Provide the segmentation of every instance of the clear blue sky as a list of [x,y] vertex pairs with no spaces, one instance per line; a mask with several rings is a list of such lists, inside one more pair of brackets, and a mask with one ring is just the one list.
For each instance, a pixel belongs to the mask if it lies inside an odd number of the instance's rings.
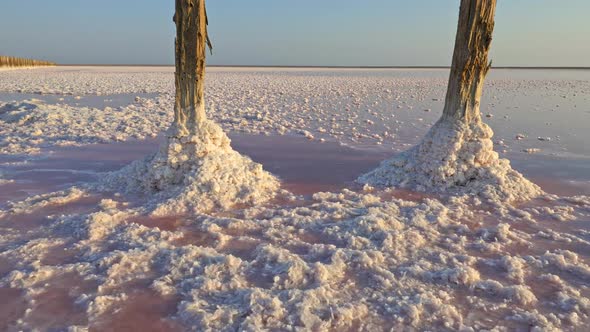
[[[214,46],[214,54],[209,60],[209,64],[254,65],[449,65],[457,20],[459,0],[208,0],[210,33]],[[172,20],[174,0],[0,0],[0,54],[52,60],[62,63],[133,64],[172,64],[174,29]],[[492,59],[499,66],[590,66],[590,0],[498,0]]]

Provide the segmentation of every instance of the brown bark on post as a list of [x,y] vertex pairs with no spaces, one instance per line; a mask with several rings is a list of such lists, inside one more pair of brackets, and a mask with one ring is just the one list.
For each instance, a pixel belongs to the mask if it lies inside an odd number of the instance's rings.
[[494,18],[496,6],[496,0],[461,0],[459,19],[451,70],[443,115],[443,120],[456,120],[468,123],[481,120],[479,108],[485,77],[492,64],[488,62],[488,55],[491,44],[494,25]]
[[175,82],[176,92],[174,121],[167,133],[167,141],[160,146],[159,151],[143,161],[134,163],[123,171],[115,173],[108,182],[113,184],[114,188],[118,187],[117,183],[122,182],[126,185],[128,191],[145,191],[158,193],[157,200],[148,203],[152,216],[166,216],[208,212],[217,209],[229,209],[236,205],[252,205],[261,203],[274,197],[280,186],[279,180],[264,170],[261,165],[231,149],[231,141],[220,126],[213,121],[206,119],[204,95],[206,48],[211,48],[207,31],[207,15],[205,7],[205,0],[175,0],[176,6],[174,20],[177,30],[175,45]]
[[208,36],[207,27],[208,22],[205,4],[205,0],[176,0],[176,9],[174,20],[176,24],[177,36],[175,42],[175,60],[176,70],[175,77],[176,93],[174,125],[176,130],[175,135],[181,136],[197,132],[200,123],[206,119],[204,96],[204,83],[206,59],[206,50],[207,46],[211,47]]
[[360,177],[359,182],[376,186],[395,186],[415,189],[420,191],[449,192],[465,197],[475,195],[496,205],[500,201],[508,202],[537,197],[543,191],[511,168],[508,161],[500,158],[493,148],[493,130],[482,121],[479,108],[485,77],[491,66],[488,62],[488,54],[491,44],[496,4],[496,0],[461,0],[459,19],[452,64],[443,114],[441,118],[427,133],[420,144],[383,162],[380,167]]

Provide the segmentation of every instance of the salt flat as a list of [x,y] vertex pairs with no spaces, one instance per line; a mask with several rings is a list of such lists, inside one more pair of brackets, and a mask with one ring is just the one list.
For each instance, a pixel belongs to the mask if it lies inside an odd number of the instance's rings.
[[482,112],[495,133],[496,150],[548,193],[533,201],[517,204],[481,202],[478,198],[365,187],[352,183],[356,177],[376,166],[380,160],[416,144],[438,118],[443,108],[447,70],[210,68],[207,76],[208,115],[232,135],[234,146],[283,179],[283,194],[267,205],[161,218],[152,217],[142,194],[92,190],[106,175],[157,149],[159,134],[168,127],[173,115],[173,69],[165,67],[59,67],[46,69],[0,72],[0,228],[0,294],[8,305],[0,308],[0,326],[10,330],[32,329],[88,329],[123,328],[122,321],[144,329],[244,330],[299,328],[313,330],[384,330],[406,328],[445,330],[509,328],[549,330],[580,330],[590,319],[590,228],[590,149],[586,143],[590,137],[590,71],[492,70],[486,87]]

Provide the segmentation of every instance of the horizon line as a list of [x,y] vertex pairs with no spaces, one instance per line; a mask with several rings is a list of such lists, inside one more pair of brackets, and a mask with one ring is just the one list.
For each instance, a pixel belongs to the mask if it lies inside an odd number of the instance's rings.
[[[430,65],[402,66],[336,66],[308,65],[219,65],[207,65],[207,67],[230,68],[283,68],[306,69],[304,68],[321,69],[323,68],[328,69],[450,69],[452,66],[434,66]],[[57,66],[72,67],[78,66],[99,67],[175,67],[175,64],[57,64]],[[590,66],[492,66],[491,69],[538,69],[571,70],[589,70]]]

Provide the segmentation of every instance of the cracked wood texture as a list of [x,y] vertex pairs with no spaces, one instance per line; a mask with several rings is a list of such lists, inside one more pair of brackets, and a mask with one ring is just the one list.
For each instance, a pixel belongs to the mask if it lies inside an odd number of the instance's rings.
[[492,40],[492,35],[494,27],[494,20],[496,5],[496,0],[461,0],[459,19],[454,51],[445,104],[442,119],[447,120],[460,121],[466,123],[477,122],[481,120],[480,111],[480,103],[485,77],[491,66],[487,59]]
[[176,0],[176,9],[174,17],[177,33],[175,44],[175,63],[176,67],[175,78],[176,93],[174,122],[176,131],[175,135],[181,136],[196,133],[200,123],[206,119],[204,96],[204,84],[206,60],[206,47],[212,48],[208,37],[207,26],[208,22],[205,4],[205,0]]

